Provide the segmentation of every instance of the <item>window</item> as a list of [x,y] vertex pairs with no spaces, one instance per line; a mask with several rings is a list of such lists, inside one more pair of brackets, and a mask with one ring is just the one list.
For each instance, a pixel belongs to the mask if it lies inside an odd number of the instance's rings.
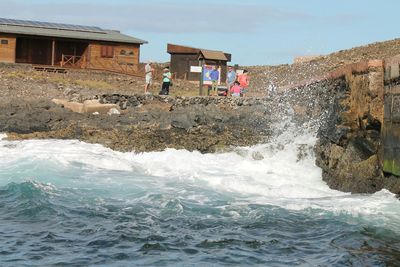
[[114,56],[114,46],[107,46],[103,45],[101,48],[101,57],[106,58],[113,58]]
[[134,55],[134,51],[131,51],[121,50],[120,53],[121,56],[133,56]]
[[1,44],[4,45],[8,45],[8,40],[1,40]]

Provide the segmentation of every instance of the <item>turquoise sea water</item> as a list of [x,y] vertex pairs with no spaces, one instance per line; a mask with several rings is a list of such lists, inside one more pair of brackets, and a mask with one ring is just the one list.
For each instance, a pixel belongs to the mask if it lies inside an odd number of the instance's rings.
[[[74,141],[51,140],[12,142],[0,140],[0,266],[400,266],[400,204],[393,194],[383,191],[370,195],[352,195],[329,189],[321,178],[321,170],[315,166],[311,148],[315,140],[312,136],[301,136],[289,141],[280,140],[250,148],[238,148],[230,152],[204,155],[197,152],[170,150],[154,153],[119,153],[100,146]],[[307,156],[299,158],[299,151],[306,152]]]

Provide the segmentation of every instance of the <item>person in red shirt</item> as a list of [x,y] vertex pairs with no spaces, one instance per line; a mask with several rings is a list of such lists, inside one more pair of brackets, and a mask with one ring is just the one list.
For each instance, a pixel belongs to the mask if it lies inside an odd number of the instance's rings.
[[244,97],[247,92],[247,88],[249,84],[249,80],[248,71],[244,69],[243,74],[238,75],[238,82],[239,82],[242,89],[241,93],[239,94]]
[[242,89],[239,82],[237,81],[236,80],[231,88],[230,87],[231,96],[236,97],[240,97],[241,91]]

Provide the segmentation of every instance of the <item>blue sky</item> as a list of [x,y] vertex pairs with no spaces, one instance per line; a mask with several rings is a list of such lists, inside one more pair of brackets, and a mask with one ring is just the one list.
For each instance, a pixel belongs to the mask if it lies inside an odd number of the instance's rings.
[[34,0],[30,1],[18,0],[0,0],[0,17],[99,26],[104,28],[120,30],[124,33],[149,41],[150,42],[142,47],[141,60],[145,61],[150,59],[161,62],[169,61],[169,56],[166,52],[167,43],[173,43],[230,52],[233,56],[233,62],[242,65],[271,65],[291,63],[296,55],[307,55],[326,54],[339,50],[370,43],[398,38],[400,31],[398,19],[400,10],[400,0],[270,0],[204,0],[200,1],[182,0],[79,0],[51,0]]

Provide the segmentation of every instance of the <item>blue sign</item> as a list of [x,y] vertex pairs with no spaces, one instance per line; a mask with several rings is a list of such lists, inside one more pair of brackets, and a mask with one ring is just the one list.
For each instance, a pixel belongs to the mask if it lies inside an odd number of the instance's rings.
[[212,84],[211,73],[213,70],[214,66],[210,65],[204,65],[203,68],[203,84],[207,85],[211,85]]

